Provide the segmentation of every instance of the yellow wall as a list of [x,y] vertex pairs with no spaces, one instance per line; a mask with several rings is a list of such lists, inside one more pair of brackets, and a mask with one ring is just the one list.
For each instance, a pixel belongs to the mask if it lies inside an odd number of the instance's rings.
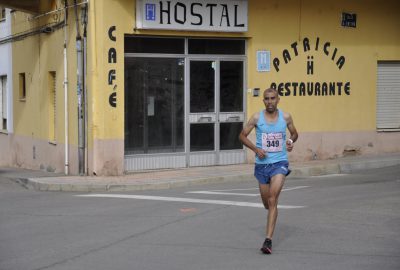
[[[345,131],[356,131],[375,130],[376,126],[375,121],[377,61],[384,60],[400,60],[400,21],[398,15],[400,8],[400,2],[396,1],[313,1],[287,0],[285,1],[250,1],[249,9],[250,19],[248,62],[248,82],[250,88],[257,87],[264,89],[270,86],[272,82],[350,82],[351,87],[350,95],[320,96],[290,96],[281,98],[281,107],[292,113],[298,129],[304,132]],[[256,71],[255,55],[257,50],[271,50],[271,60],[278,56],[281,60],[279,73],[271,65],[271,71],[260,73]],[[357,13],[357,28],[344,28],[340,25],[342,12]],[[248,105],[249,113],[253,113],[262,106],[261,99],[249,96]],[[345,57],[345,63],[340,71],[331,59],[335,47],[337,49],[336,60],[340,54]],[[314,56],[314,75],[307,75],[306,70],[307,56]],[[287,65],[283,63],[282,53],[287,48],[293,58]],[[311,51],[304,52],[301,45],[304,38],[310,39]],[[322,48],[323,42],[331,42],[329,57],[325,55]],[[298,56],[294,56],[294,52],[290,45],[298,41]],[[320,38],[319,51],[312,50],[318,36]]]
[[[64,39],[64,30],[58,30],[50,34],[43,34],[30,36],[20,41],[16,41],[12,43],[13,48],[14,98],[14,126],[16,134],[43,140],[49,140],[48,124],[49,118],[48,114],[49,110],[48,98],[49,94],[48,83],[48,76],[50,71],[56,71],[57,119],[56,142],[64,144],[64,91],[63,87],[64,77],[63,47]],[[70,56],[68,60],[69,88],[69,109],[70,143],[77,145],[77,134],[76,121],[77,117],[76,76],[75,29],[71,27],[73,19],[70,15],[69,21],[68,38],[68,55]],[[50,16],[40,19],[31,19],[34,16],[19,12],[15,12],[12,17],[13,21],[13,33],[15,34],[36,28],[47,22],[58,22],[63,20],[64,16],[60,12],[59,16]],[[18,74],[25,72],[26,80],[26,101],[20,101],[18,93],[19,81]]]
[[[64,36],[64,29],[60,28],[51,33],[45,33],[35,34],[12,42],[13,72],[13,110],[14,132],[9,135],[11,139],[9,158],[10,165],[15,165],[27,168],[40,168],[52,171],[63,171],[64,167],[65,134],[64,91],[64,63],[63,58]],[[68,102],[69,130],[68,134],[69,156],[69,165],[71,173],[76,173],[77,167],[77,147],[78,141],[77,118],[77,86],[76,44],[75,40],[76,34],[73,9],[69,10],[67,54],[68,58]],[[36,18],[31,14],[16,11],[11,14],[12,31],[13,35],[30,32],[47,24],[52,24],[64,21],[64,11]],[[49,72],[56,72],[56,122],[55,135],[52,139],[50,129],[54,126],[48,122],[53,120],[48,111],[52,108],[49,102]],[[26,99],[22,102],[19,97],[19,73],[25,73],[26,83]],[[57,6],[50,7],[53,9],[63,7],[62,1],[56,1]],[[48,10],[50,4],[42,2],[41,9]]]

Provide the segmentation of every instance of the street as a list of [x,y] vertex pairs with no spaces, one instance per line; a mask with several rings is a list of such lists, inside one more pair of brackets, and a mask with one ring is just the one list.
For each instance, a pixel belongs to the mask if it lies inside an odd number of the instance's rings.
[[262,207],[255,179],[244,183],[233,183],[200,185],[195,187],[150,191],[95,193],[41,192],[26,189],[0,174],[0,270],[37,270],[41,269],[62,270],[105,270],[132,269],[137,270],[222,269],[308,269],[364,269],[400,269],[400,166],[384,168],[361,171],[355,173],[303,178],[288,176],[279,203],[279,216],[273,240],[273,255],[262,255],[259,250],[265,238],[266,210]]

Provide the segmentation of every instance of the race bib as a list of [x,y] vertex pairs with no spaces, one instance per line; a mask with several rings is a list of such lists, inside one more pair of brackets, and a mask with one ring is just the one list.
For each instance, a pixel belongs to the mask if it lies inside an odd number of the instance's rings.
[[281,152],[283,149],[283,134],[281,133],[262,133],[262,149],[268,152]]

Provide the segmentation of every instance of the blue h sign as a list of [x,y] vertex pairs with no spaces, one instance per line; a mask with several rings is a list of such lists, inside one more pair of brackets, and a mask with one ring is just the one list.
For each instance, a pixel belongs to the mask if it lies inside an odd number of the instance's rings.
[[270,71],[270,51],[257,51],[257,71],[260,72],[266,72]]
[[145,4],[145,8],[146,20],[151,21],[155,21],[156,19],[156,5],[154,4]]

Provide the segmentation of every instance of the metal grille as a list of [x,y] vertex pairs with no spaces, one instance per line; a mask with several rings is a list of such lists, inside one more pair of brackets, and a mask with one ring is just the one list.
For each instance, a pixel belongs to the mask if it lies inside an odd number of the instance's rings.
[[382,62],[378,63],[377,86],[377,130],[388,129],[400,129],[400,63],[392,63],[394,62],[386,63]]
[[7,130],[7,76],[0,76],[0,118],[1,122],[0,125],[0,129],[5,130]]
[[51,141],[55,141],[56,139],[56,88],[56,72],[49,72],[49,140]]
[[5,8],[0,6],[0,21],[4,21],[6,18],[6,12]]

